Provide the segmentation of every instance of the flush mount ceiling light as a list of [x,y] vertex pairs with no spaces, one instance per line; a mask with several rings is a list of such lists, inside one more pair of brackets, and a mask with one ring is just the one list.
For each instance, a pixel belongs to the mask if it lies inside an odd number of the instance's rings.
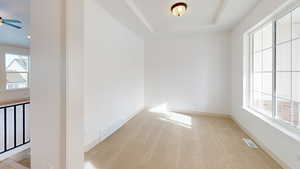
[[174,3],[176,4],[172,5],[171,10],[172,14],[176,16],[181,16],[186,12],[187,8],[187,4],[183,2],[177,2],[179,3]]

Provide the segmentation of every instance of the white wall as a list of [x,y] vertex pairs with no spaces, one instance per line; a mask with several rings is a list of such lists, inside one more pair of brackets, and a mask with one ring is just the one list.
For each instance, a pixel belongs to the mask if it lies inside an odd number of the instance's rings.
[[31,141],[31,169],[66,169],[66,141],[67,134],[66,131],[66,60],[65,35],[65,0],[59,0],[43,1],[37,0],[31,0],[31,47],[32,69],[31,92],[31,110],[30,123],[32,140]]
[[268,149],[285,164],[294,169],[300,169],[300,142],[277,129],[273,126],[267,123],[256,116],[242,109],[243,87],[243,36],[244,32],[257,24],[279,7],[287,2],[287,0],[262,0],[258,5],[234,30],[232,34],[232,70],[231,68],[232,76],[232,114],[235,119],[246,129],[262,144]]
[[221,113],[230,113],[230,33],[226,32],[212,32],[193,35],[184,35],[175,37],[155,38],[147,40],[145,44],[145,104],[149,107],[167,103],[169,108],[176,111],[198,112]]
[[6,82],[5,77],[6,79],[5,70],[5,54],[8,53],[23,55],[29,56],[29,48],[25,48],[12,46],[4,45],[0,45],[0,102],[4,102],[22,98],[26,98],[29,97],[30,93],[29,94],[29,89],[8,90],[5,89]]
[[83,169],[84,167],[84,102],[83,92],[84,90],[83,86],[84,66],[84,43],[83,39],[84,33],[84,20],[83,22],[84,17],[83,13],[84,9],[84,1],[80,0],[66,0],[66,51],[66,69],[67,67],[66,76],[67,81],[66,84],[66,115],[66,131],[67,135],[66,142],[66,169]]
[[113,132],[117,128],[121,126],[129,117],[143,109],[144,105],[144,41],[113,18],[106,10],[102,8],[98,0],[85,0],[84,35],[84,58],[84,88],[85,126],[85,145],[89,148]]

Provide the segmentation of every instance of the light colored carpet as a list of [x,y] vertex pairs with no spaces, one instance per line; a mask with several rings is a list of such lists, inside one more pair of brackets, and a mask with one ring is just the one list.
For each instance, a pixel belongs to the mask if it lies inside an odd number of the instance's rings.
[[0,169],[30,169],[26,167],[25,167],[22,165],[12,160],[8,159],[6,160],[5,160],[2,162],[0,162]]
[[18,163],[30,169],[31,167],[31,163],[30,158],[26,158],[20,161],[18,161]]
[[195,115],[182,114],[174,112],[163,112],[159,113],[145,112],[137,115],[111,136],[85,154],[85,169],[282,169],[277,163],[260,148],[256,149],[250,148],[244,143],[243,138],[249,138],[232,120],[228,118],[210,117]]

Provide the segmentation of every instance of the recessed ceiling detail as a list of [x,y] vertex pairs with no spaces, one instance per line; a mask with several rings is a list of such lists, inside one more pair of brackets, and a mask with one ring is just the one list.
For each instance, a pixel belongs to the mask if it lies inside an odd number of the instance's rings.
[[150,32],[154,32],[154,29],[153,28],[147,20],[143,14],[133,1],[134,0],[126,0],[126,4],[130,7],[133,12],[141,21],[148,29]]
[[[174,0],[165,1],[157,0],[126,0],[127,5],[131,10],[140,20],[147,29],[152,33],[158,33],[162,34],[169,33],[188,33],[200,31],[208,31],[225,30],[229,30],[238,23],[240,19],[244,17],[260,0],[235,1],[233,0],[184,0],[181,2]],[[179,16],[183,15],[185,12],[184,17],[174,17],[174,15]]]

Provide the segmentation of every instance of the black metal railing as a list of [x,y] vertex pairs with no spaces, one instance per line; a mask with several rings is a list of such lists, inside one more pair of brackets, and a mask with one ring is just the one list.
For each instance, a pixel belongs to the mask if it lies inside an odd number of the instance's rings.
[[28,106],[31,102],[26,102],[22,103],[12,104],[4,106],[0,106],[0,119],[2,119],[0,125],[2,125],[0,128],[1,129],[0,134],[1,134],[0,138],[4,140],[3,141],[0,148],[0,154],[7,152],[16,148],[24,145],[30,142],[30,138],[28,137],[28,133],[26,133],[27,126],[26,122],[26,118],[28,118],[28,115],[26,111],[28,110]]

